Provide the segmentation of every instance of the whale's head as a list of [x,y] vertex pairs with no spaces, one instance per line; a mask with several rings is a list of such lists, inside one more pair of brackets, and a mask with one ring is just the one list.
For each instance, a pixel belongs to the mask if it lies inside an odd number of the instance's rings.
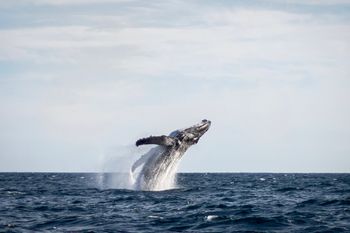
[[199,139],[207,132],[211,124],[211,121],[204,119],[199,123],[188,128],[183,129],[181,130],[177,130],[171,133],[169,136],[175,137],[181,141],[181,143],[185,143],[189,145],[192,145],[198,143]]

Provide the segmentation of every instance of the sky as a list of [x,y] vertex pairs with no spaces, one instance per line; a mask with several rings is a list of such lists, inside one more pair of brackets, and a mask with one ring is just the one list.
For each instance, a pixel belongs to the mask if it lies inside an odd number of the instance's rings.
[[298,0],[276,1],[224,1],[188,0],[150,1],[116,0],[20,0],[16,1],[0,1],[0,172],[99,172],[107,161],[111,167],[118,167],[119,160],[110,158],[136,158],[142,151],[135,150],[134,142],[140,137],[167,134],[176,129],[193,125],[204,119],[212,120],[212,126],[197,144],[188,150],[181,162],[180,172],[350,172],[350,1],[335,0],[305,1]]

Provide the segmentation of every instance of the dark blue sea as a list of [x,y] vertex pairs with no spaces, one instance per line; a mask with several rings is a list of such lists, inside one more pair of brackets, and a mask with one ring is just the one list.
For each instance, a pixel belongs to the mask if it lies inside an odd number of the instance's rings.
[[278,174],[212,173],[178,174],[178,189],[156,192],[106,188],[102,190],[97,183],[98,174],[58,173],[0,173],[0,232],[7,232],[350,232],[350,174]]

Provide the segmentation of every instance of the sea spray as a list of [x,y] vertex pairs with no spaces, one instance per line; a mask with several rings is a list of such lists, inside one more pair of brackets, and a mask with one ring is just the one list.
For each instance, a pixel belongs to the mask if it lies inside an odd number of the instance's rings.
[[97,175],[96,179],[98,188],[103,189],[134,189],[135,177],[134,179],[135,174],[131,174],[130,167],[139,156],[147,151],[147,147],[140,148],[133,145],[126,146],[119,146],[111,148],[107,150],[101,155],[100,164],[100,171]]
[[[143,166],[140,170],[142,170],[137,174],[137,178],[135,182],[134,189],[142,190],[155,191],[159,191],[177,188],[176,183],[176,175],[178,168],[179,162],[185,151],[186,150],[180,150],[176,151],[170,155],[166,156],[165,157],[162,151],[166,148],[162,147],[155,147],[146,154],[142,156],[139,160],[142,160]],[[151,178],[149,175],[149,167],[153,167],[151,174]]]
[[[146,151],[150,149],[153,146],[136,147],[131,145],[129,146],[121,146],[110,149],[102,154],[100,164],[100,173],[98,173],[96,178],[97,182],[97,186],[101,189],[120,189],[141,190],[145,190],[142,185],[142,171],[143,165],[133,171],[132,170],[132,164],[143,156],[147,155]],[[179,151],[173,156],[169,157],[163,164],[160,164],[159,168],[152,180],[151,188],[146,190],[155,191],[159,191],[177,188],[176,183],[176,175],[180,159],[182,155]],[[143,163],[143,164],[148,162],[148,160],[154,159],[158,154],[151,154]],[[156,147],[151,150],[160,150],[162,147]]]
[[169,164],[163,164],[163,166],[169,165],[168,166],[164,168],[162,172],[159,172],[158,177],[159,178],[154,181],[153,187],[154,190],[159,191],[164,190],[177,188],[176,183],[176,175],[178,168],[179,162],[182,155],[178,152],[170,159],[168,161]]

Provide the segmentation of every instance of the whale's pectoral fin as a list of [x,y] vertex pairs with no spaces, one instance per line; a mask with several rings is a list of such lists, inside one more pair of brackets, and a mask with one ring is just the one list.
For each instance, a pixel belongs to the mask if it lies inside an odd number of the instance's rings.
[[139,159],[132,165],[131,170],[133,172],[140,166],[145,163],[146,160],[147,162],[147,159],[143,156]]
[[177,144],[177,139],[169,136],[161,135],[163,136],[151,136],[147,138],[143,138],[136,141],[136,146],[147,144],[153,144],[167,146],[173,146]]

